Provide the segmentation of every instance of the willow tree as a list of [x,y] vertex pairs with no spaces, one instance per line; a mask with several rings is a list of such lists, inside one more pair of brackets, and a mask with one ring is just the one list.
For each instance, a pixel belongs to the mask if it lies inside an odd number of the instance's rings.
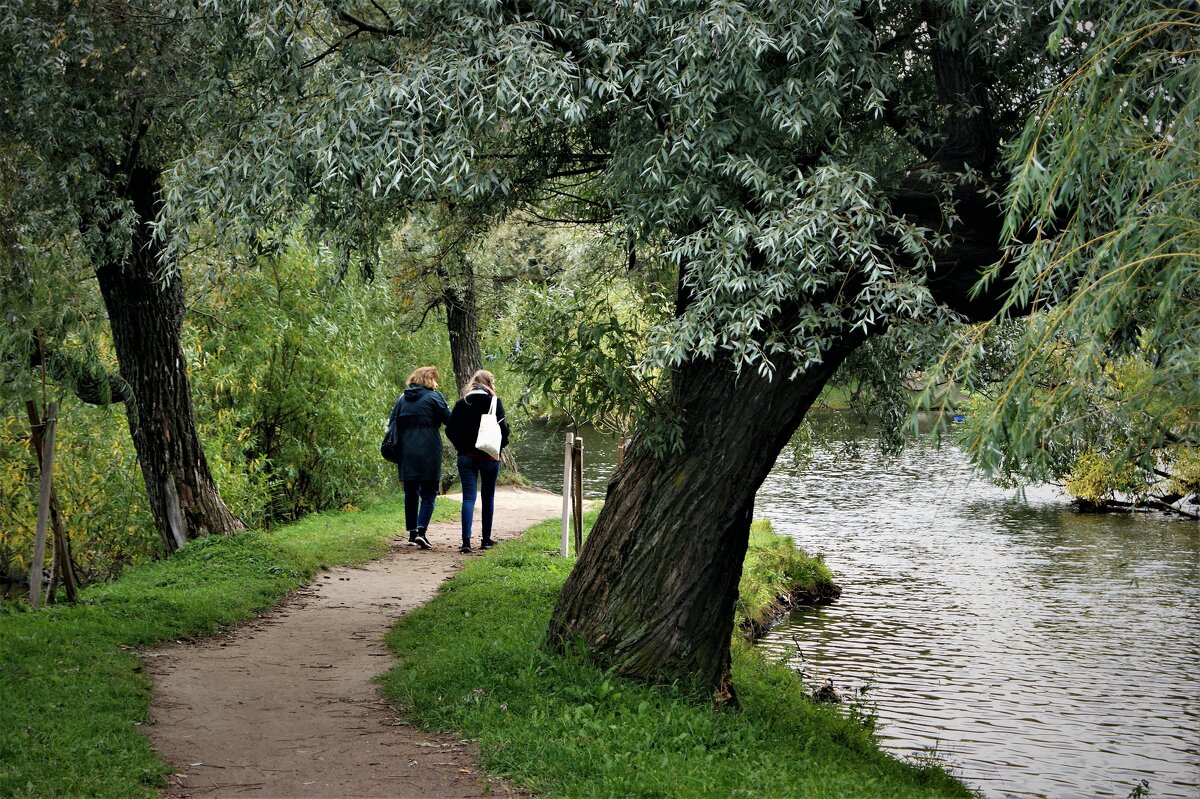
[[1154,490],[1178,498],[1200,489],[1200,217],[1200,10],[1176,4],[1128,0],[1115,5],[1094,27],[1088,51],[1031,115],[1011,151],[1013,179],[1005,197],[1006,229],[1033,232],[1013,254],[1012,286],[1004,310],[1036,308],[1022,337],[1012,344],[1008,369],[989,375],[970,360],[956,377],[993,398],[969,422],[971,452],[983,467],[1006,478],[1066,479],[1076,495],[1096,503],[1115,488],[1135,497]]
[[162,175],[186,136],[175,114],[191,90],[185,80],[199,54],[189,34],[192,4],[84,1],[69,3],[16,0],[0,9],[0,132],[5,148],[30,161],[29,174],[40,179],[19,196],[28,206],[21,212],[58,222],[43,232],[84,250],[103,296],[120,371],[122,397],[105,390],[105,398],[125,398],[130,430],[145,481],[151,509],[168,554],[199,534],[232,532],[242,526],[223,503],[214,484],[196,430],[180,333],[185,309],[182,284],[156,228],[160,222]]
[[646,435],[613,477],[603,510],[552,615],[547,641],[559,648],[579,639],[599,662],[638,679],[687,682],[729,696],[729,635],[756,490],[830,376],[868,337],[901,325],[989,317],[999,298],[968,291],[985,268],[1001,259],[1003,214],[995,198],[1007,183],[998,155],[1002,141],[1017,136],[1041,90],[1058,81],[1082,44],[1074,26],[1055,54],[1045,48],[1058,22],[1041,4],[999,0],[978,3],[838,0],[488,1],[376,0],[325,5],[244,3],[245,20],[237,27],[238,91],[250,94],[277,74],[304,74],[302,93],[254,95],[263,112],[253,119],[227,114],[215,94],[199,99],[194,111],[232,135],[197,155],[209,189],[178,202],[244,211],[245,198],[322,193],[341,214],[368,216],[414,202],[465,201],[502,208],[554,205],[556,216],[603,217],[635,246],[652,248],[675,269],[674,316],[652,336],[652,367],[666,371],[667,384]]

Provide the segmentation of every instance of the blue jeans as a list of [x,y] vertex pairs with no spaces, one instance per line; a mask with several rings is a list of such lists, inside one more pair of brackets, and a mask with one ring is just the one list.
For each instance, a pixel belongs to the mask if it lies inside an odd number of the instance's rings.
[[439,488],[439,480],[405,480],[403,483],[405,499],[405,507],[406,529],[410,532],[418,528],[427,528],[430,522]]
[[494,499],[496,485],[501,465],[499,461],[486,460],[460,455],[456,460],[462,486],[462,542],[469,545],[477,492],[481,496],[482,502],[481,514],[482,540],[486,541],[490,540],[494,513]]

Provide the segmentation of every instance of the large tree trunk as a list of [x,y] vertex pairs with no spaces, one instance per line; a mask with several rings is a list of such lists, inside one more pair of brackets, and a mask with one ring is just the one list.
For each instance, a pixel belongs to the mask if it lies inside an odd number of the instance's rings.
[[130,431],[146,485],[150,508],[169,555],[189,541],[205,534],[232,534],[244,526],[225,506],[212,479],[196,429],[185,359],[180,340],[184,309],[182,284],[178,273],[160,273],[157,247],[149,229],[158,207],[159,174],[153,169],[134,168],[130,175],[128,194],[139,218],[127,258],[110,256],[97,265],[96,273],[107,310],[121,375],[132,391],[126,405]]
[[684,452],[660,459],[642,448],[627,456],[609,486],[607,500],[576,565],[563,588],[549,627],[548,643],[559,650],[580,639],[599,662],[623,675],[651,682],[679,682],[717,693],[719,700],[733,699],[729,672],[729,650],[743,559],[746,553],[756,491],[831,375],[862,338],[833,347],[821,365],[791,381],[778,377],[769,381],[748,370],[738,377],[727,362],[704,360],[685,364],[677,375],[675,394],[683,416]]

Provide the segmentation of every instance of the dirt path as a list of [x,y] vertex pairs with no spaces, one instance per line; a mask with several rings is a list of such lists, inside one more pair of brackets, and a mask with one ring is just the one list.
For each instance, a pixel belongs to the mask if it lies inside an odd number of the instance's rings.
[[[432,598],[437,586],[460,567],[465,556],[459,554],[460,535],[458,523],[440,523],[430,528],[431,551],[409,548],[401,529],[389,555],[362,568],[340,568],[323,574],[277,609],[219,637],[144,653],[155,687],[147,733],[159,755],[179,769],[165,795],[169,797],[419,797],[427,799],[505,795],[509,790],[480,776],[471,744],[451,737],[425,734],[403,721],[381,697],[372,679],[395,663],[382,641],[385,633],[400,615]],[[538,522],[561,514],[561,497],[531,489],[500,489],[497,493],[494,537],[502,542]]]

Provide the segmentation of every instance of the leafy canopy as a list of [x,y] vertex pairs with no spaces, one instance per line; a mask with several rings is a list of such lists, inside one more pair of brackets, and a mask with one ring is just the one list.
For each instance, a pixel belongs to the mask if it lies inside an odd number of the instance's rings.
[[[1042,49],[1055,20],[1039,3],[798,2],[491,2],[263,3],[199,3],[214,32],[234,43],[187,111],[225,134],[207,139],[180,171],[168,204],[178,212],[258,217],[300,199],[316,203],[326,224],[363,228],[405,212],[416,202],[469,202],[499,208],[552,206],[585,216],[601,215],[640,242],[652,241],[680,274],[679,317],[653,337],[654,362],[664,366],[715,353],[765,373],[791,374],[817,363],[836,334],[940,314],[924,282],[948,231],[924,229],[894,207],[889,198],[909,166],[935,151],[946,139],[943,122],[972,113],[939,101],[927,55],[933,49],[954,50],[997,76],[997,123],[1015,132],[1024,110],[1056,67]],[[203,179],[200,192],[183,191],[185,174]],[[951,187],[969,171],[937,177]]]

